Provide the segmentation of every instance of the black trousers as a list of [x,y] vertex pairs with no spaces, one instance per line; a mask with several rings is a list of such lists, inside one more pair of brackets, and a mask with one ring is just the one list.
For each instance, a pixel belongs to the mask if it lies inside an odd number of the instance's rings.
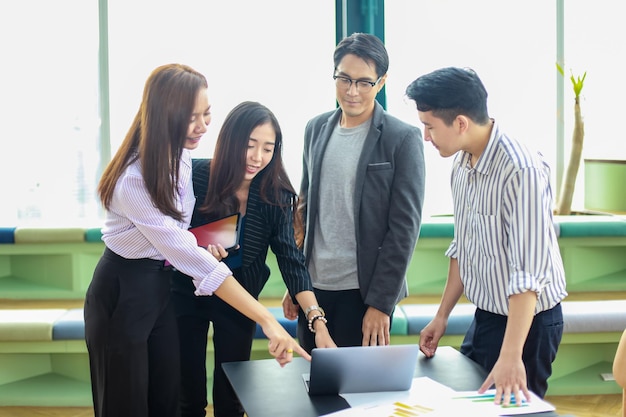
[[[327,325],[331,336],[338,347],[355,346],[361,346],[363,337],[362,328],[363,319],[368,307],[364,303],[359,289],[352,290],[330,291],[314,289],[314,293],[319,304],[324,310],[328,321]],[[300,309],[298,318],[297,335],[300,344],[309,354],[315,346],[315,335],[308,328],[308,321],[304,316],[302,309]],[[390,316],[390,327],[392,322]]]
[[[552,372],[552,363],[556,356],[563,332],[563,317],[560,303],[551,309],[537,314],[534,318],[523,349],[522,359],[526,370],[528,388],[540,397],[544,397],[548,387],[547,381]],[[477,309],[472,323],[466,334],[460,351],[490,372],[498,359],[502,344],[508,317]]]
[[[177,314],[179,333],[181,364],[181,384],[180,407],[182,417],[204,417],[207,404],[207,378],[206,361],[207,339],[210,322],[214,323],[212,339],[214,348],[213,390],[212,395],[214,417],[242,417],[244,411],[222,368],[222,363],[227,362],[249,360],[256,327],[256,323],[245,316],[216,296],[200,297],[173,291],[172,298]],[[174,279],[189,279],[175,274]]]
[[87,292],[84,307],[85,335],[89,356],[95,417],[178,417],[177,405],[179,389],[179,354],[176,322],[173,308],[170,303],[170,271],[163,267],[163,262],[147,259],[131,260],[123,258],[106,249],[97,266]]

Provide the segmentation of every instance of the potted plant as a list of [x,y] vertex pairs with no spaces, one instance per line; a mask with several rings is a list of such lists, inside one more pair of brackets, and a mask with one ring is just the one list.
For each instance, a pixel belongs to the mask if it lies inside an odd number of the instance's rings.
[[[624,192],[626,181],[626,160],[620,159],[584,159],[584,206],[587,211],[611,213],[626,214],[626,192]],[[586,76],[586,72],[581,76],[576,77],[572,74],[570,78],[575,96],[574,107],[574,125],[570,156],[565,175],[564,174],[555,214],[560,215],[567,215],[572,214],[571,206],[582,154],[584,138],[584,124],[580,104],[580,96]],[[557,63],[557,70],[564,76],[563,68]]]
[[[571,210],[572,200],[581,159],[584,139],[584,124],[580,106],[580,94],[582,90],[586,76],[586,72],[581,76],[576,77],[572,74],[570,78],[573,88],[575,96],[574,109],[574,128],[572,136],[572,143],[569,161],[567,167],[563,180],[555,212],[558,215],[567,215],[571,214]],[[564,76],[563,68],[557,63],[557,70]]]

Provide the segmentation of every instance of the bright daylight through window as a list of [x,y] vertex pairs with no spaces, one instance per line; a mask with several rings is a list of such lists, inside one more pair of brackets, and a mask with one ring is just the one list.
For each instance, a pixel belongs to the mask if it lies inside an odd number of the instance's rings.
[[[154,67],[169,62],[185,62],[207,76],[214,120],[194,157],[210,157],[221,122],[230,109],[243,100],[257,100],[274,111],[285,133],[284,156],[293,185],[299,188],[303,131],[308,118],[335,107],[332,54],[335,44],[335,1],[327,0],[309,2],[306,9],[291,0],[227,2],[187,1],[184,9],[149,0],[108,1],[108,91],[110,119],[100,117],[98,0],[33,0],[0,3],[0,35],[3,39],[3,75],[0,79],[2,117],[0,165],[4,196],[0,211],[2,225],[44,224],[55,225],[85,223],[100,225],[101,207],[95,195],[103,143],[113,154],[121,142],[140,102],[144,80]],[[472,2],[395,0],[385,2],[385,41],[391,58],[386,90],[388,111],[421,128],[415,108],[404,96],[405,87],[419,75],[445,65],[474,67],[488,88],[490,112],[508,132],[542,152],[557,175],[557,118],[564,117],[564,159],[568,157],[572,123],[570,84],[564,88],[564,114],[557,114],[556,35],[557,10],[554,2],[539,0],[512,3],[493,0],[477,0]],[[612,128],[621,115],[616,99],[625,95],[625,84],[618,82],[626,55],[615,43],[626,37],[615,2],[601,7],[584,0],[567,0],[564,4],[565,75],[588,73],[581,103],[585,118],[586,139],[583,157],[626,159],[626,146]],[[427,183],[424,216],[450,213],[449,168],[452,158],[444,159],[426,144]],[[111,137],[101,137],[100,123],[107,123]],[[574,198],[574,206],[582,206],[582,185]],[[189,25],[189,10],[193,10],[197,24]]]

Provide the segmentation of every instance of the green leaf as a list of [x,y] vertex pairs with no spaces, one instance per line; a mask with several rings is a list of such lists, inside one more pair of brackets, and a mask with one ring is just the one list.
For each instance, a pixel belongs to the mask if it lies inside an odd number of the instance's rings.
[[[570,78],[572,84],[576,99],[578,98],[582,90],[586,76],[586,71],[581,78],[581,75],[576,78],[570,70],[571,75]],[[557,69],[562,76],[565,76],[563,67],[557,62],[556,61],[556,65]]]
[[573,85],[575,96],[577,99],[579,97],[580,93],[582,90],[586,76],[586,71],[581,78],[579,75],[576,79],[572,73],[571,78],[571,80]]
[[558,62],[556,63],[557,69],[562,76],[564,76],[564,71],[560,64]]

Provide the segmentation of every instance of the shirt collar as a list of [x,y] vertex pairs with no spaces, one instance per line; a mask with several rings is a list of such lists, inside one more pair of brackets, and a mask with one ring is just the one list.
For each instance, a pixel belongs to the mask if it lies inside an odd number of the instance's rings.
[[181,162],[186,166],[191,169],[192,163],[191,150],[184,148],[182,151],[181,158]]
[[[489,173],[492,161],[494,156],[497,151],[498,144],[500,140],[499,127],[495,120],[491,119],[493,124],[489,140],[486,146],[477,162],[476,166],[472,168],[480,173],[485,175]],[[466,152],[463,159],[464,166],[468,169],[472,169],[470,163],[471,159],[471,155]]]

